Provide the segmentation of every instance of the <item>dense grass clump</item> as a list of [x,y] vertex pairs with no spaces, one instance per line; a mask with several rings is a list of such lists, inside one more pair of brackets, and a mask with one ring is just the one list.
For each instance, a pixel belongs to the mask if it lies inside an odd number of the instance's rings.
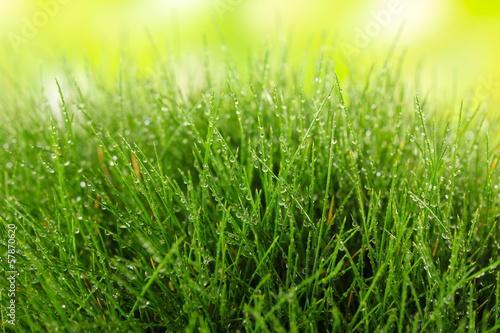
[[263,61],[252,61],[247,78],[228,65],[227,80],[219,80],[208,70],[194,77],[193,86],[181,90],[176,72],[160,63],[155,73],[139,79],[126,65],[113,86],[91,71],[85,76],[85,89],[70,75],[58,82],[60,107],[56,112],[48,105],[46,91],[36,92],[11,84],[11,94],[2,97],[0,128],[0,208],[3,275],[8,276],[7,246],[8,232],[15,224],[16,326],[7,323],[8,285],[1,291],[3,328],[8,331],[143,332],[211,331],[272,332],[396,331],[493,332],[500,329],[499,227],[498,148],[489,140],[484,115],[463,103],[433,109],[433,101],[414,96],[388,62],[375,76],[374,71],[361,82],[351,77],[339,82],[332,61],[318,61],[312,85],[303,74],[285,66],[269,66],[267,52]]

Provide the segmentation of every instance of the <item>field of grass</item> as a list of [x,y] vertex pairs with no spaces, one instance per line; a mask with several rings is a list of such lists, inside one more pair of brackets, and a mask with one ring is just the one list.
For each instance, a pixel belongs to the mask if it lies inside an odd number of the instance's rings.
[[180,88],[181,79],[173,64],[161,61],[150,75],[137,77],[132,63],[123,64],[119,77],[111,78],[93,69],[86,72],[84,84],[69,74],[58,79],[60,108],[53,110],[46,99],[49,78],[36,90],[4,79],[5,93],[0,98],[0,177],[1,311],[2,331],[12,332],[335,332],[339,331],[430,332],[494,332],[500,329],[499,218],[499,150],[495,128],[481,108],[472,109],[467,101],[451,103],[416,95],[400,79],[398,63],[375,65],[370,73],[338,80],[330,57],[317,57],[313,79],[265,50],[251,60],[245,74],[227,62],[222,77],[209,69],[191,74],[186,87]]

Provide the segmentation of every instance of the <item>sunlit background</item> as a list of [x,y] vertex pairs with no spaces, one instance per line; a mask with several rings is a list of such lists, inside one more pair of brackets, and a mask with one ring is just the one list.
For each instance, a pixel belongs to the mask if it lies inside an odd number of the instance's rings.
[[[12,75],[24,79],[37,78],[41,64],[49,75],[55,74],[64,61],[76,69],[85,62],[112,69],[117,67],[122,54],[132,55],[141,67],[147,68],[154,57],[153,39],[158,50],[172,53],[189,63],[191,58],[203,54],[204,50],[213,50],[212,58],[230,54],[236,62],[244,64],[249,54],[263,46],[286,42],[289,46],[291,61],[301,62],[306,49],[318,51],[322,44],[335,50],[339,70],[343,76],[353,66],[363,68],[383,59],[401,30],[397,50],[406,54],[404,75],[410,80],[418,75],[423,85],[439,91],[452,92],[458,100],[471,95],[478,100],[490,97],[498,99],[500,88],[500,1],[490,0],[346,0],[340,1],[249,0],[0,0],[0,63],[3,75]],[[227,46],[227,53],[220,52],[222,40]]]

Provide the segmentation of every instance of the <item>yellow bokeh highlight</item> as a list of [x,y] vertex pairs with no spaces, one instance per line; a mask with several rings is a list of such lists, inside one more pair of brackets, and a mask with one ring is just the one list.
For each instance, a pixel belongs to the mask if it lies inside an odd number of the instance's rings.
[[[262,0],[67,0],[4,0],[0,4],[0,64],[5,71],[23,79],[36,78],[41,64],[48,70],[48,77],[57,72],[63,58],[77,70],[87,61],[93,65],[116,71],[124,54],[133,58],[144,71],[154,62],[153,48],[149,35],[155,40],[156,46],[165,57],[170,53],[185,67],[204,52],[206,44],[214,57],[223,60],[228,54],[245,68],[250,53],[257,54],[265,44],[276,50],[281,44],[289,45],[289,60],[297,67],[303,63],[305,50],[311,50],[310,58],[318,54],[321,46],[336,50],[335,57],[337,69],[342,76],[348,75],[351,68],[366,69],[374,62],[381,63],[401,28],[397,52],[406,50],[406,60],[403,73],[409,82],[418,76],[422,86],[438,95],[447,90],[453,97],[459,99],[475,94],[477,100],[493,95],[498,97],[500,88],[500,45],[497,41],[500,34],[500,2],[491,0],[376,0],[330,1]],[[220,49],[221,39],[227,44],[227,52]]]

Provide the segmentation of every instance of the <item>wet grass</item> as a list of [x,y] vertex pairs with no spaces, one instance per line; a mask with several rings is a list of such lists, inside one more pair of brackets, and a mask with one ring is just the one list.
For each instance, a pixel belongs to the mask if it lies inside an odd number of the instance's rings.
[[[10,83],[9,94],[3,95],[0,110],[0,217],[2,285],[15,269],[15,326],[8,323],[9,285],[1,286],[3,331],[137,332],[222,331],[261,332],[395,331],[494,332],[500,329],[499,227],[498,142],[489,138],[485,114],[458,101],[453,106],[415,96],[389,62],[365,76],[362,81],[351,76],[339,83],[333,62],[322,56],[317,62],[312,85],[302,71],[272,63],[267,53],[251,61],[248,77],[227,65],[225,81],[209,71],[194,76],[193,87],[180,91],[176,71],[160,62],[155,72],[140,79],[128,65],[110,86],[95,72],[86,72],[84,90],[70,74],[61,79],[58,111],[54,112],[46,100],[46,93]],[[15,264],[11,268],[8,259],[9,230],[15,230]]]

